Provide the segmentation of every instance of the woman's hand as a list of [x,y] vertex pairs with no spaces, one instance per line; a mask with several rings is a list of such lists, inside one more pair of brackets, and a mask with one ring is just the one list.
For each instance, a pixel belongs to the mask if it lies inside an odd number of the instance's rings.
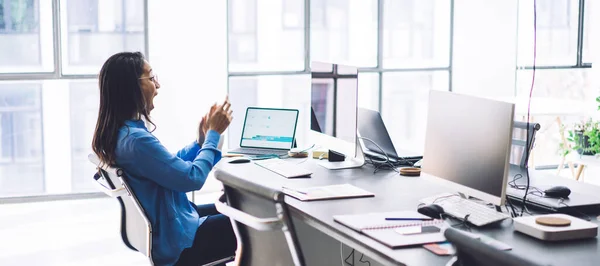
[[199,145],[202,145],[204,143],[206,134],[208,130],[207,122],[206,122],[208,118],[208,113],[202,117],[202,118],[199,124],[198,130],[197,141]]
[[209,130],[214,130],[221,134],[227,129],[230,124],[232,120],[232,110],[230,110],[231,105],[227,97],[225,101],[222,105],[213,105],[206,121]]

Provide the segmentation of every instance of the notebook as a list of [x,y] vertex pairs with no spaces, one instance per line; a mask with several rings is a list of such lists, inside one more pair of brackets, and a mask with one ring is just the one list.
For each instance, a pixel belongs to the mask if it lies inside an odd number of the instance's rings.
[[303,201],[325,200],[330,199],[358,198],[363,197],[374,197],[374,194],[370,192],[357,187],[350,184],[341,184],[339,185],[334,185],[302,188],[298,188],[282,187],[282,192],[288,195]]
[[[415,211],[401,211],[399,212],[391,212],[373,213],[350,215],[335,215],[333,220],[354,230],[362,233],[391,248],[395,248],[419,245],[446,241],[443,234],[444,220],[432,220],[394,221],[389,221],[384,219],[388,217],[421,218],[428,219],[430,218]],[[434,227],[440,230],[430,230]]]

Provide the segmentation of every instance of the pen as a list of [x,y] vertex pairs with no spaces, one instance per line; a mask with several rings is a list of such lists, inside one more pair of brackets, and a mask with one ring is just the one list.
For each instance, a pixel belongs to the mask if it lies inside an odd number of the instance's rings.
[[416,221],[429,220],[433,220],[430,218],[400,218],[390,217],[386,217],[385,220],[398,221]]
[[282,189],[285,189],[295,192],[306,195],[309,193],[302,191],[286,187],[282,187]]

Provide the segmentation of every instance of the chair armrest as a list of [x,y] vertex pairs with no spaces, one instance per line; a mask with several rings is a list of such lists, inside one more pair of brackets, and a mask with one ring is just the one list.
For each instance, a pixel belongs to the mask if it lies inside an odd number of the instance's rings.
[[97,173],[94,177],[94,183],[97,189],[98,189],[102,192],[110,197],[114,198],[122,196],[126,194],[127,194],[126,188],[122,187],[115,189],[111,189],[107,187],[99,181],[100,177]]
[[217,210],[222,214],[236,221],[240,222],[257,230],[262,231],[270,231],[282,229],[283,225],[279,218],[259,218],[251,215],[229,206],[219,201],[216,201],[215,204]]

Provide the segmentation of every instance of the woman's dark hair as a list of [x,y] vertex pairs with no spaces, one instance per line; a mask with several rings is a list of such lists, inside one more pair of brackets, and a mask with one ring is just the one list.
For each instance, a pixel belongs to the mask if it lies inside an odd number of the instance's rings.
[[116,158],[115,153],[119,129],[124,125],[125,120],[145,118],[150,123],[154,125],[149,117],[149,111],[146,105],[147,102],[142,91],[139,79],[143,73],[144,62],[144,56],[139,52],[122,52],[111,56],[104,64],[101,69],[99,76],[100,101],[98,117],[92,144],[93,151],[100,159],[102,163],[114,167]]

